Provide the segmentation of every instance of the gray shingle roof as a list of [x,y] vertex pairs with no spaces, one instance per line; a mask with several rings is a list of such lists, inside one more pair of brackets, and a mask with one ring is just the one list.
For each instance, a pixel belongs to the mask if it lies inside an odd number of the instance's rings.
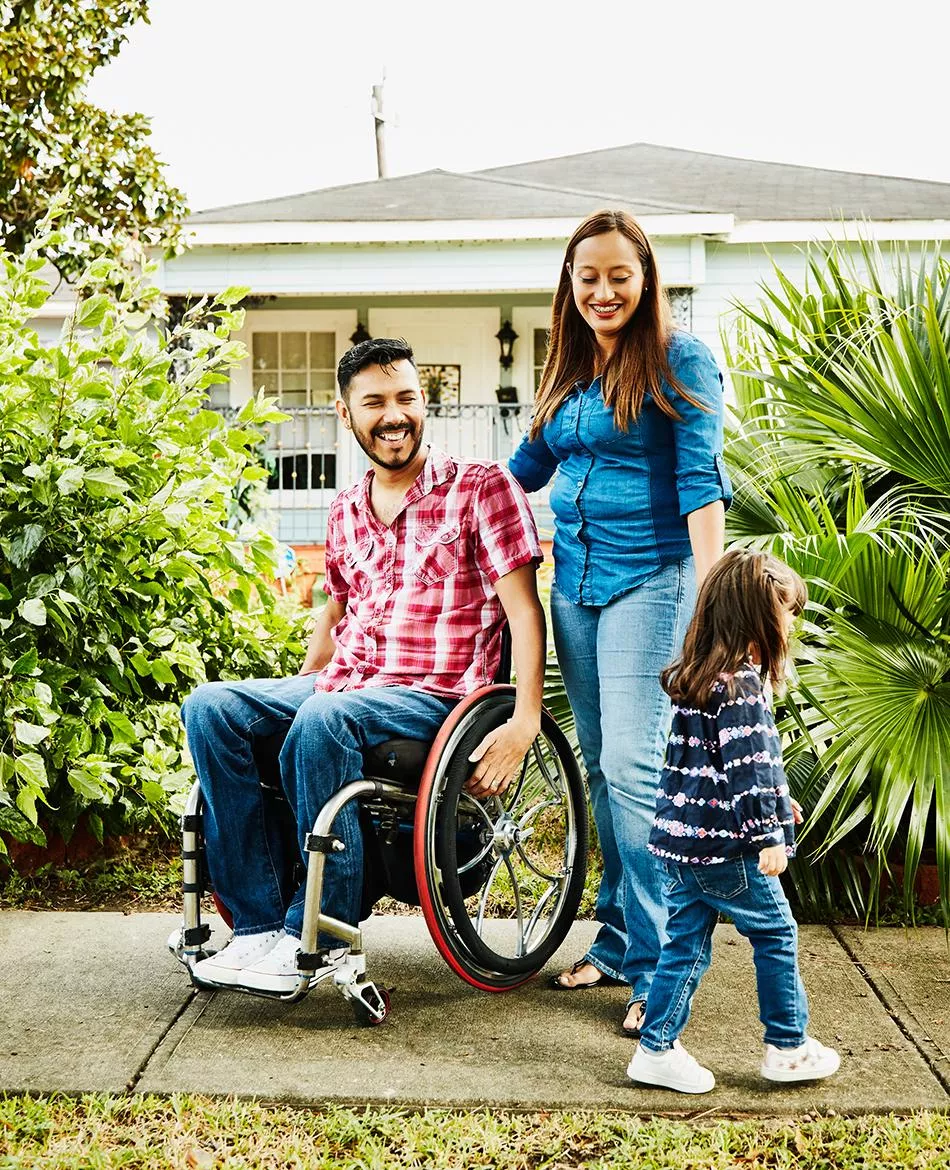
[[636,144],[462,174],[437,169],[405,176],[326,188],[280,198],[199,211],[190,218],[194,223],[480,220],[580,217],[605,205],[622,207],[641,215],[687,212],[733,213],[740,220],[819,220],[866,217],[881,220],[950,219],[950,184],[923,180],[863,174],[728,157],[642,143]]
[[583,216],[607,203],[617,203],[640,215],[671,213],[684,209],[665,200],[636,198],[615,193],[592,191],[588,184],[577,189],[476,174],[460,174],[443,170],[433,170],[416,174],[322,189],[279,198],[201,211],[191,216],[191,222],[260,222],[477,220],[566,217]]
[[482,175],[556,185],[584,185],[590,188],[634,192],[646,200],[668,198],[714,211],[730,212],[740,219],[790,220],[869,217],[876,219],[950,219],[950,184],[915,179],[863,174],[728,157],[642,143],[485,170]]

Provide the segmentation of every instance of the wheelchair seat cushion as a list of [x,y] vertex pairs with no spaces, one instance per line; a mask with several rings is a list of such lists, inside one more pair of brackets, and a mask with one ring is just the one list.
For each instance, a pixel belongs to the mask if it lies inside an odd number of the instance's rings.
[[386,741],[363,751],[364,776],[410,785],[417,786],[422,774],[431,745],[431,741],[398,738]]

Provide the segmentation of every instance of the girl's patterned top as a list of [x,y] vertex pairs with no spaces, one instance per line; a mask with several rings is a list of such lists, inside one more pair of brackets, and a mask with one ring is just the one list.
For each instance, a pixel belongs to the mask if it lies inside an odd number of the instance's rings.
[[795,854],[794,822],[777,729],[758,672],[746,663],[732,677],[732,696],[724,679],[715,684],[708,700],[701,709],[673,705],[673,717],[666,758],[657,792],[657,807],[648,847],[659,858],[683,864],[715,864],[774,845],[784,844],[789,857]]

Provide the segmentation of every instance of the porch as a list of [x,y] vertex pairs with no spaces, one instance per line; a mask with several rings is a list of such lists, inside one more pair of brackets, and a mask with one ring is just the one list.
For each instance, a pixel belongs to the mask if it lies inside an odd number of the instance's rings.
[[[350,435],[342,428],[332,405],[314,406],[282,406],[288,421],[270,426],[262,456],[271,473],[267,487],[268,505],[263,521],[282,543],[298,547],[324,544],[327,516],[332,499],[340,490],[360,480],[371,464]],[[428,405],[425,433],[428,443],[458,458],[506,462],[528,426],[531,404],[452,403]],[[546,490],[530,497],[542,537],[549,536],[553,526]],[[223,413],[230,414],[234,408],[225,408]]]

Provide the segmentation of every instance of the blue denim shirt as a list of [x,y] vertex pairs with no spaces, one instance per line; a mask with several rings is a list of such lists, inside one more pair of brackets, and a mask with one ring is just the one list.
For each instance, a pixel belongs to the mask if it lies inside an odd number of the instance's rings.
[[559,590],[576,604],[603,606],[632,590],[662,568],[691,554],[686,516],[717,499],[730,503],[733,491],[722,458],[724,405],[721,375],[707,346],[688,332],[676,330],[667,351],[672,373],[708,410],[691,405],[664,382],[661,389],[681,417],[679,422],[662,413],[647,393],[639,416],[625,432],[615,427],[612,409],[603,402],[599,377],[586,387],[579,382],[533,441],[526,434],[509,462],[509,470],[527,492],[539,490],[558,472],[549,498],[555,521],[554,544],[555,577]]

